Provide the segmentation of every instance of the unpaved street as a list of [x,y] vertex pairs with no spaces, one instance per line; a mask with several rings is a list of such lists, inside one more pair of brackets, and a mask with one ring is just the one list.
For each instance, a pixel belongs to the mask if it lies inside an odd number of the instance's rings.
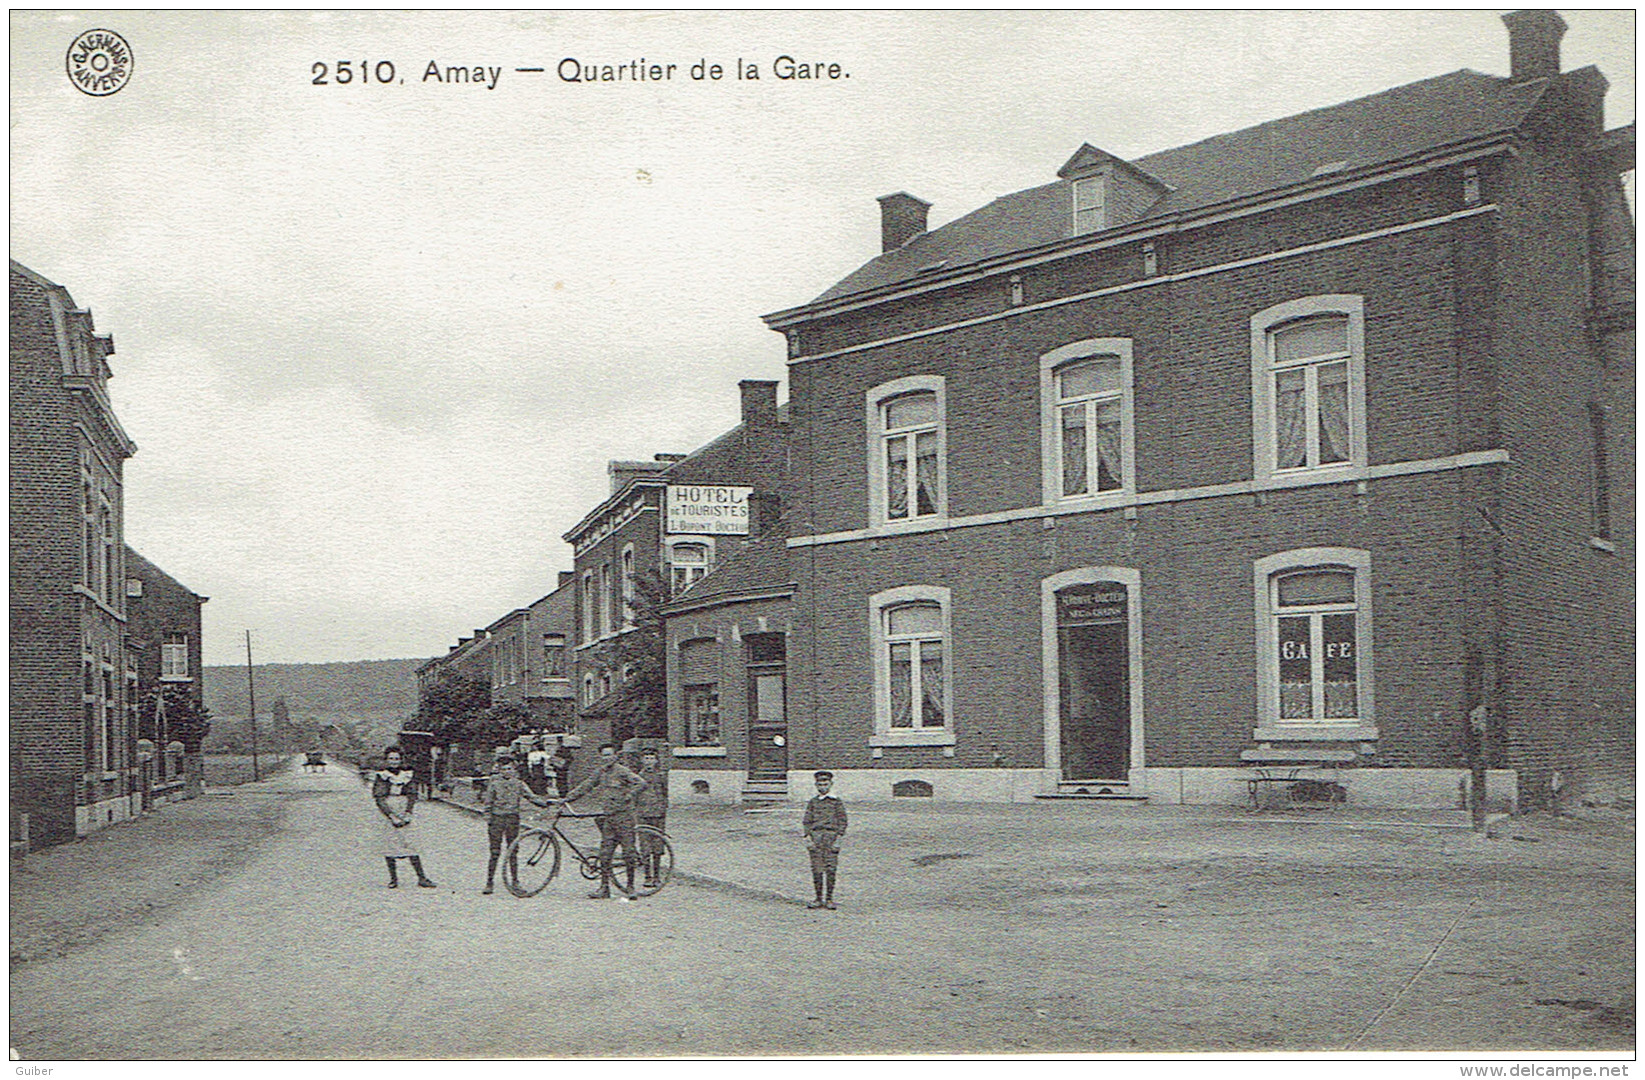
[[796,814],[677,807],[670,822],[682,868],[748,886],[739,892],[676,884],[644,902],[592,902],[572,866],[537,899],[482,895],[484,827],[464,812],[438,804],[419,808],[427,865],[440,888],[388,890],[369,827],[374,809],[354,777],[336,767],[321,776],[294,770],[222,801],[278,793],[288,804],[279,829],[248,862],[179,902],[65,955],[13,966],[10,1044],[23,1059],[218,1057],[318,1058],[829,1053],[1496,1048],[1625,1050],[1633,1048],[1633,877],[1631,833],[1529,818],[1497,842],[1424,830],[1271,822],[1096,807],[854,806],[838,912],[816,912],[760,893],[804,888]]

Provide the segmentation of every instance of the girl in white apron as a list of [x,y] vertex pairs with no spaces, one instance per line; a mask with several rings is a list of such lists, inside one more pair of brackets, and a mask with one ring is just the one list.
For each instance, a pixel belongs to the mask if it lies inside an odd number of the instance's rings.
[[419,887],[432,888],[437,884],[424,873],[415,839],[412,813],[417,798],[415,775],[412,770],[403,766],[400,747],[390,746],[384,752],[384,768],[376,772],[373,781],[373,799],[381,815],[380,828],[381,849],[387,864],[390,888],[398,888],[397,859],[408,858],[417,876]]

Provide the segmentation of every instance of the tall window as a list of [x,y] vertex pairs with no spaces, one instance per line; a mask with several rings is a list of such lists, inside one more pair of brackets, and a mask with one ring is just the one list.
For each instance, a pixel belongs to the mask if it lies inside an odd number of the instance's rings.
[[677,596],[709,572],[710,566],[709,548],[705,543],[674,543],[669,549],[671,594]]
[[582,635],[584,643],[593,641],[596,637],[595,626],[595,618],[594,575],[592,569],[582,573],[581,584],[581,617]]
[[874,522],[895,523],[939,516],[946,512],[945,425],[944,379],[936,376],[914,376],[889,382],[868,392],[869,461],[871,518]]
[[189,677],[188,651],[188,640],[186,634],[173,632],[166,632],[161,647],[161,679],[185,679]]
[[890,725],[892,729],[942,727],[946,724],[943,703],[944,671],[944,651],[941,608],[933,603],[914,603],[890,608],[885,612],[887,657],[889,667]]
[[1263,477],[1365,463],[1363,323],[1361,298],[1355,296],[1325,296],[1290,302],[1264,311],[1253,320],[1254,382],[1257,476]]
[[711,636],[682,642],[679,647],[678,677],[682,685],[681,704],[685,727],[684,735],[686,744],[693,746],[717,746],[723,744],[718,690],[719,668],[719,642]]
[[875,660],[876,724],[875,745],[953,744],[953,733],[949,666],[948,589],[930,586],[906,586],[883,591],[870,598],[872,643]]
[[117,768],[118,722],[120,713],[112,657],[109,647],[105,644],[102,655],[100,684],[102,704],[101,715],[103,724],[100,750],[101,766],[105,771]]
[[635,592],[635,553],[632,545],[626,545],[621,553],[621,567],[622,624],[625,628],[633,625],[633,603]]
[[612,578],[610,563],[602,563],[599,568],[599,629],[602,636],[612,634]]
[[1276,555],[1258,562],[1259,618],[1260,707],[1265,722],[1285,725],[1308,724],[1339,725],[1370,722],[1369,662],[1370,628],[1367,554],[1351,549],[1313,549]]
[[1593,502],[1594,534],[1596,538],[1609,540],[1611,536],[1611,518],[1609,500],[1609,473],[1607,453],[1606,422],[1606,408],[1600,403],[1591,403],[1588,407],[1591,430],[1593,461]]
[[1042,447],[1045,504],[1054,505],[1061,500],[1086,499],[1135,490],[1134,435],[1132,400],[1132,350],[1130,338],[1087,339],[1058,348],[1040,358]]
[[583,676],[583,702],[585,706],[592,705],[597,700],[596,681],[594,672],[585,672]]
[[1105,177],[1099,176],[1072,181],[1074,234],[1078,236],[1105,228]]
[[716,683],[694,683],[684,686],[684,708],[686,724],[686,744],[693,746],[717,746],[721,743],[720,712]]

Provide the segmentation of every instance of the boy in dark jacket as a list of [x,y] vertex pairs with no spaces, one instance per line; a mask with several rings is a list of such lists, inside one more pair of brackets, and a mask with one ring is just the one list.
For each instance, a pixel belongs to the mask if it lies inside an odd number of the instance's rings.
[[[646,783],[635,798],[639,825],[652,826],[660,833],[666,833],[666,821],[668,802],[667,774],[660,766],[660,753],[654,748],[648,747],[642,750],[639,775]],[[642,863],[645,888],[658,888],[661,872],[661,846],[647,834],[638,834],[638,845]]]
[[847,816],[843,803],[830,793],[833,777],[832,771],[822,770],[813,774],[817,794],[807,805],[803,821],[803,827],[810,860],[816,899],[807,905],[811,909],[837,909],[833,897],[837,870],[839,840],[847,829]]

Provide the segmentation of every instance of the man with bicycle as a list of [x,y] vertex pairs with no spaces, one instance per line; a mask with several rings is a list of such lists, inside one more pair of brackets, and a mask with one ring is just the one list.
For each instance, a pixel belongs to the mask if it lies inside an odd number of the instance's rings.
[[597,788],[601,804],[601,813],[595,819],[601,834],[600,860],[601,885],[589,898],[609,899],[613,874],[613,860],[618,844],[622,847],[626,873],[626,893],[633,894],[637,858],[635,832],[637,823],[636,798],[647,786],[646,780],[618,761],[616,744],[606,743],[599,748],[600,760],[597,770],[569,792],[562,801],[569,804]]

